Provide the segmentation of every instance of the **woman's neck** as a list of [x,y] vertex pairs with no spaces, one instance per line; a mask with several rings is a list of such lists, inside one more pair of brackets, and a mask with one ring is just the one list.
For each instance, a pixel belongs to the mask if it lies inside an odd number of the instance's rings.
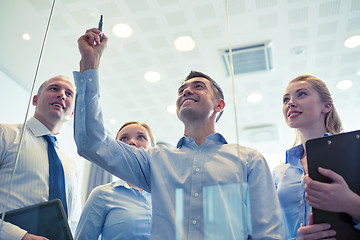
[[308,174],[307,158],[305,144],[308,140],[321,137],[327,132],[325,127],[324,125],[322,126],[314,126],[313,128],[309,128],[309,127],[305,129],[298,129],[298,133],[301,140],[301,144],[302,144],[304,150],[303,154],[301,158],[301,162],[304,169],[305,174]]
[[305,145],[306,141],[311,140],[309,139],[319,138],[321,137],[327,132],[325,126],[321,127],[319,127],[303,129],[298,129],[298,132],[301,142],[305,150]]

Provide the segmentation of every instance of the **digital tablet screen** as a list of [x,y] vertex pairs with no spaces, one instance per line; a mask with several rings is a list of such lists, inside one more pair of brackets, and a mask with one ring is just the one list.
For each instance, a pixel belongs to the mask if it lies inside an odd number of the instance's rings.
[[64,210],[59,199],[55,199],[47,202],[41,203],[10,211],[7,212],[5,216],[5,221],[13,224],[27,231],[32,234],[45,237],[49,239],[64,240],[73,240],[73,239],[66,217]]

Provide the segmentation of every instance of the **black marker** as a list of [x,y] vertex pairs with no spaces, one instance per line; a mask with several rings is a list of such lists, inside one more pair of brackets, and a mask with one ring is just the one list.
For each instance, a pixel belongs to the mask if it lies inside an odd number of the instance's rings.
[[100,43],[102,41],[103,35],[102,28],[103,30],[103,15],[101,15],[100,20],[98,25],[98,29],[101,31],[100,38]]

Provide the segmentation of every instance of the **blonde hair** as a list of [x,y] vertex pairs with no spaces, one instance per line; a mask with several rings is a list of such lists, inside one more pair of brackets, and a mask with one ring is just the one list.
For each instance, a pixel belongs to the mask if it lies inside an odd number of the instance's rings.
[[154,147],[156,143],[156,142],[151,129],[146,123],[142,123],[137,121],[129,121],[127,122],[121,126],[116,135],[116,139],[118,140],[119,134],[122,129],[129,125],[130,125],[134,124],[139,125],[145,128],[147,131],[149,135],[150,139],[150,143],[152,147]]
[[[292,84],[290,83],[298,82],[302,81],[310,83],[313,88],[318,94],[322,102],[331,104],[331,108],[330,110],[326,115],[324,124],[326,131],[335,134],[339,133],[343,131],[341,120],[339,116],[333,103],[333,100],[331,96],[330,92],[328,88],[324,82],[318,78],[314,76],[306,74],[305,74],[298,76],[291,80],[288,85]],[[294,146],[299,142],[299,135],[297,131],[296,132],[296,137],[295,141]]]

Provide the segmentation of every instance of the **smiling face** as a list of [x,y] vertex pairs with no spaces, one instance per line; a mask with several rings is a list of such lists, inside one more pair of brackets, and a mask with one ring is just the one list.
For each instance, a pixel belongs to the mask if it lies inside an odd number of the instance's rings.
[[326,115],[331,109],[331,104],[322,102],[318,94],[309,82],[303,81],[297,81],[289,84],[285,91],[283,99],[283,114],[286,122],[291,128],[295,128],[300,130],[305,129],[309,130],[314,129],[314,130],[325,129],[325,119]]
[[70,80],[66,78],[61,76],[57,76],[46,81],[40,88],[38,94],[34,96],[33,101],[33,105],[36,106],[34,117],[36,118],[49,128],[48,124],[49,125],[55,125],[59,122],[63,122],[71,118],[73,114],[74,110],[75,96],[75,88],[73,84]]
[[135,146],[137,148],[143,147],[145,149],[151,146],[151,142],[149,133],[148,133],[147,129],[140,125],[133,123],[135,124],[130,124],[122,128],[118,133],[116,137],[116,139],[125,143],[129,145]]
[[207,119],[211,116],[215,117],[217,112],[219,112],[223,109],[224,105],[224,101],[218,97],[215,93],[210,81],[204,78],[200,77],[195,77],[183,83],[178,90],[178,98],[176,103],[177,111],[177,115],[182,122],[186,121],[203,119]]

